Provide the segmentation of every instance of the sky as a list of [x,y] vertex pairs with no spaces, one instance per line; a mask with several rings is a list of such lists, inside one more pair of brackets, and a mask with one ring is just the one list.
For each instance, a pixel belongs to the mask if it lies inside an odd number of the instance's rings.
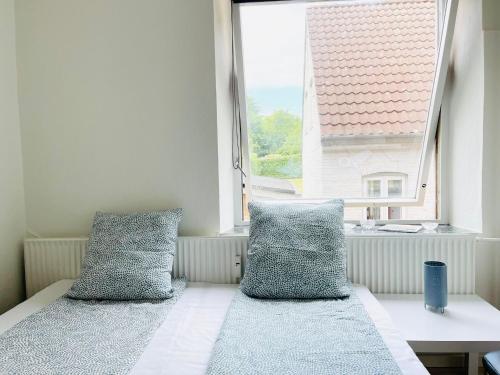
[[303,78],[305,38],[305,10],[306,4],[282,4],[280,5],[247,5],[241,7],[242,42],[245,71],[245,83],[248,90],[254,89],[302,86]]
[[[306,8],[312,4],[300,3],[282,4],[258,4],[244,5],[240,6],[242,36],[242,43],[246,94],[254,99],[261,114],[269,114],[280,108],[298,116],[302,117],[305,40]],[[326,2],[315,2],[314,5],[322,5]]]

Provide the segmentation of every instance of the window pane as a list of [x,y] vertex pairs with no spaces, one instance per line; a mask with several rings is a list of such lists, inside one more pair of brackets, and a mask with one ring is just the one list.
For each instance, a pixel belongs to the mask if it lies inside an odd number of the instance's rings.
[[381,210],[380,207],[368,207],[367,210],[366,218],[368,219],[379,220],[381,219],[381,215],[380,214]]
[[[403,181],[401,180],[388,180],[388,197],[401,197],[402,195]],[[401,219],[401,213],[402,211],[400,207],[388,207],[388,219],[390,220],[397,219]]]
[[380,197],[381,195],[381,181],[379,180],[368,180],[367,182],[368,192],[367,190],[368,197]]
[[[321,2],[241,5],[241,23],[251,178],[250,183],[251,199],[270,199],[404,197],[413,198],[415,194],[438,49],[437,24],[443,1],[332,1]],[[436,196],[435,159],[428,180],[425,206],[401,210],[384,208],[384,217],[431,219],[436,217]],[[386,178],[378,187],[364,184],[366,175],[406,175],[404,180]],[[345,208],[346,219],[358,220],[367,214],[366,208]]]
[[388,197],[401,197],[402,195],[402,180],[388,180]]
[[388,219],[390,220],[394,220],[401,219],[401,207],[389,207],[388,210]]

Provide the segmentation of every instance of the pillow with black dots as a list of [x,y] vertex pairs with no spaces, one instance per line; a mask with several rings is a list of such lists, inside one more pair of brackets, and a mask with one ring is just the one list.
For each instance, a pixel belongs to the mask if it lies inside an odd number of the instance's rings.
[[97,212],[94,219],[87,252],[80,277],[72,286],[66,295],[70,298],[88,300],[154,300],[171,298],[173,294],[171,276],[176,247],[178,226],[182,218],[182,208],[162,211],[126,214],[120,214]]
[[333,298],[350,296],[350,288],[347,281],[345,240],[344,233],[344,206],[342,200],[333,200],[320,204],[265,202],[249,202],[250,224],[249,245],[245,273],[241,283],[241,291],[252,297],[269,298]]

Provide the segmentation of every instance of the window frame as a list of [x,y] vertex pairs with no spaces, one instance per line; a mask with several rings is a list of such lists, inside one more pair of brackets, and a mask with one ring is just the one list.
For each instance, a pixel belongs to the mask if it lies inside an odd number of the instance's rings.
[[[345,207],[410,207],[423,205],[426,192],[426,184],[421,183],[428,180],[432,157],[436,156],[436,189],[437,203],[435,220],[424,220],[448,224],[447,205],[447,192],[445,180],[443,176],[443,166],[445,162],[445,156],[441,150],[446,149],[445,138],[442,134],[447,132],[440,124],[440,116],[441,106],[449,63],[454,29],[458,5],[458,0],[448,0],[444,12],[444,17],[442,31],[438,36],[440,48],[436,63],[436,70],[434,78],[426,127],[420,159],[417,183],[414,197],[405,197],[400,199],[376,198],[344,198]],[[238,90],[238,98],[241,124],[242,164],[242,171],[234,170],[234,220],[235,226],[246,226],[249,222],[244,220],[244,199],[243,192],[245,188],[244,184],[251,185],[251,174],[249,168],[249,149],[247,125],[246,99],[240,7],[252,5],[232,3],[233,33],[235,72]],[[401,220],[393,220],[377,220],[378,223],[393,223],[410,224],[422,221],[417,219]],[[304,199],[291,200],[291,202],[314,203],[320,203],[329,199]],[[301,2],[316,2],[325,0],[301,0]],[[355,224],[358,220],[346,220]],[[251,188],[247,188],[248,194],[251,194]],[[248,196],[248,202],[252,198]],[[435,149],[436,155],[433,155]]]
[[[368,191],[369,189],[368,185],[370,181],[380,181],[380,188],[381,196],[385,194],[388,198],[389,181],[401,181],[401,194],[407,190],[408,176],[407,174],[398,172],[377,172],[362,176],[362,185],[366,195],[368,195]],[[379,212],[384,219],[377,219],[376,218],[377,222],[384,221],[390,221],[393,223],[403,219],[389,219],[389,210],[392,208],[401,208],[401,215],[405,214],[404,213],[405,207],[391,205],[377,208],[383,209]],[[385,218],[387,215],[387,220]]]

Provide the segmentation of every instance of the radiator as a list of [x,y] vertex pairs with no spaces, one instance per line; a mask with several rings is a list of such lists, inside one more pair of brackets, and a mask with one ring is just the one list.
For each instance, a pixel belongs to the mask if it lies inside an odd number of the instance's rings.
[[[246,254],[247,242],[239,237],[179,237],[173,270],[174,277],[185,277],[190,281],[202,281],[216,283],[239,283],[241,275],[241,255]],[[74,279],[79,276],[82,262],[87,248],[88,238],[57,238],[55,239],[25,239],[24,244],[25,277],[27,298],[31,296],[38,291],[55,282],[62,279]]]
[[402,236],[347,237],[347,260],[348,276],[353,282],[365,285],[374,293],[423,293],[423,262],[427,260],[437,260],[447,263],[448,283],[448,291],[452,294],[475,294],[475,237],[470,235],[458,236],[459,235],[410,236],[400,235]]
[[[440,260],[448,264],[448,291],[453,294],[470,294],[475,292],[475,237],[471,235],[441,235],[427,236],[421,235],[406,235],[346,236],[348,278],[353,282],[365,285],[374,293],[422,293],[423,278],[422,273],[422,265],[425,260]],[[185,276],[189,281],[203,281],[217,283],[239,283],[246,255],[248,237],[238,237],[179,237],[173,272],[175,277]],[[28,297],[59,279],[77,278],[87,245],[87,238],[62,239],[25,239],[26,292]]]

